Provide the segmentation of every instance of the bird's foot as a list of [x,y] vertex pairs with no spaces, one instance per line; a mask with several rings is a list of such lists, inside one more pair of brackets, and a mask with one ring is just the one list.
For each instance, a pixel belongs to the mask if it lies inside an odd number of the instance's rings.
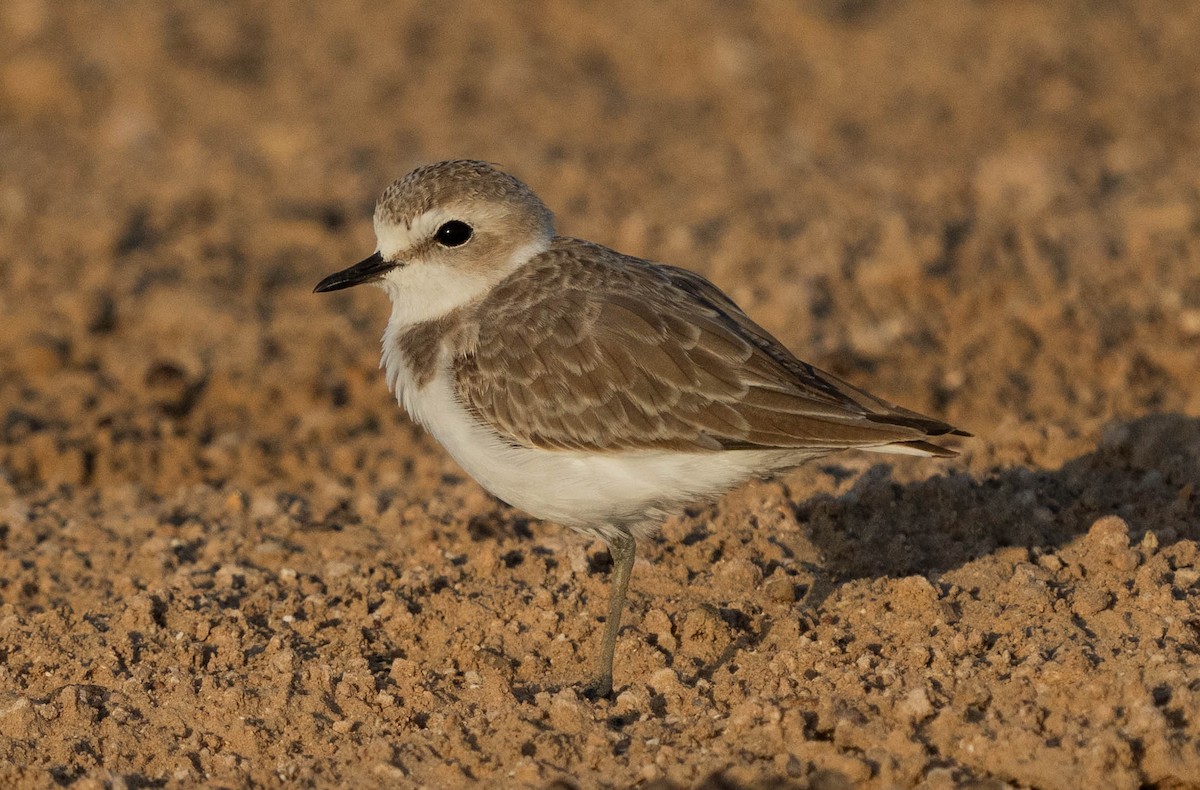
[[596,701],[600,699],[609,698],[612,694],[613,688],[611,675],[601,675],[596,677],[586,684],[582,690],[583,696],[590,701]]

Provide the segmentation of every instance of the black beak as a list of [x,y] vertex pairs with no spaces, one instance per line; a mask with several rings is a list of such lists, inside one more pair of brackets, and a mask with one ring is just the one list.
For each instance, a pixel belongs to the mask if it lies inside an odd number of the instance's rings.
[[377,279],[384,273],[397,265],[384,259],[378,251],[372,255],[348,268],[334,273],[321,280],[314,288],[314,293],[320,293],[338,290],[347,288]]

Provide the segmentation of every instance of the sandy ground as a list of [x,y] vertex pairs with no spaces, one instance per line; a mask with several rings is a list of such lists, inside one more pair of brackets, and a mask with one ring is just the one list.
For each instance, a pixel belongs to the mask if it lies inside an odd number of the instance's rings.
[[[1180,788],[1200,783],[1200,4],[1167,0],[1007,2],[828,0],[794,3],[110,3],[7,0],[0,4],[0,784],[30,786],[549,786]],[[601,629],[609,566],[604,548],[492,500],[395,406],[376,367],[387,301],[374,289],[314,297],[315,281],[371,252],[370,207],[385,184],[414,165],[457,155],[495,160],[528,181],[558,213],[560,230],[706,273],[803,357],[890,398],[976,432],[950,462],[844,454],[674,517],[640,555],[618,653],[616,699],[591,703],[578,696]]]

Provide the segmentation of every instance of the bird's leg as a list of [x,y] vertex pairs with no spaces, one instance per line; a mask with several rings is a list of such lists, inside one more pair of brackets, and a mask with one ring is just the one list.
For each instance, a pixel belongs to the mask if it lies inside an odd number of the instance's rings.
[[611,693],[615,647],[625,600],[628,584],[634,562],[636,545],[635,540],[630,534],[620,533],[608,546],[613,565],[608,617],[602,639],[596,676],[589,685],[587,691],[588,695],[595,698],[606,697]]

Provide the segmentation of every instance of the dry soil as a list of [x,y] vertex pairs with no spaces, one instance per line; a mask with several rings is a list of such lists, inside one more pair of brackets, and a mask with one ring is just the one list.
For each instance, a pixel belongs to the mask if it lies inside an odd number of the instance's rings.
[[[1200,4],[1172,0],[692,2],[176,3],[7,0],[0,4],[0,784],[30,786],[643,786],[1179,788],[1200,781]],[[886,397],[975,431],[952,461],[840,455],[688,510],[642,548],[618,651],[615,699],[591,703],[579,695],[601,627],[610,566],[603,548],[492,500],[398,409],[376,367],[387,300],[372,288],[315,297],[312,284],[373,250],[369,211],[381,188],[416,164],[463,155],[497,161],[530,183],[557,212],[561,231],[706,273],[801,356]]]

